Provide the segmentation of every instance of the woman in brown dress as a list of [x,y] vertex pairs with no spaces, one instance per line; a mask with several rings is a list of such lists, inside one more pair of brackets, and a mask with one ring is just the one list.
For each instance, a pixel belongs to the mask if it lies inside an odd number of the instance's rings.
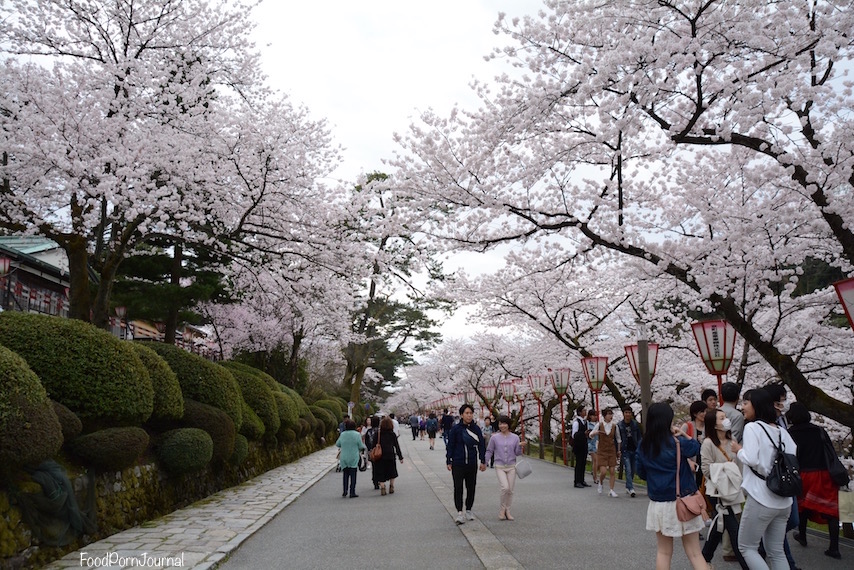
[[613,409],[605,408],[602,412],[602,419],[595,430],[590,433],[591,438],[598,435],[598,460],[599,466],[598,493],[603,494],[603,483],[606,471],[609,475],[609,494],[612,498],[618,496],[614,490],[616,465],[619,459],[620,440],[619,429],[613,419]]

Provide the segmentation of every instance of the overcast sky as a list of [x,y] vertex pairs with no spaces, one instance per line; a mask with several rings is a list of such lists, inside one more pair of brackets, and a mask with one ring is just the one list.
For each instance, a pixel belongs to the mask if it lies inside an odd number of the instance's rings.
[[351,184],[359,173],[383,169],[380,159],[391,156],[393,132],[403,133],[418,113],[431,107],[444,114],[456,101],[470,108],[477,102],[468,86],[472,78],[491,79],[499,72],[498,64],[485,62],[483,57],[495,47],[506,44],[507,38],[491,32],[500,10],[511,16],[536,13],[542,4],[541,0],[363,0],[325,0],[321,2],[265,1],[257,10],[256,42],[262,54],[264,68],[273,86],[289,94],[294,101],[305,104],[316,118],[327,118],[338,144],[344,147],[344,164],[333,174]]

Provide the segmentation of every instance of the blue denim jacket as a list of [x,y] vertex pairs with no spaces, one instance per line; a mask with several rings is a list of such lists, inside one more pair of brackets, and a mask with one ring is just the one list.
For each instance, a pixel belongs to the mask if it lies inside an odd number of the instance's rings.
[[[676,444],[672,438],[667,438],[658,456],[654,457],[649,457],[645,455],[640,444],[637,452],[638,466],[638,476],[647,482],[648,495],[650,500],[658,502],[676,501]],[[692,494],[697,491],[695,476],[690,466],[687,462],[687,457],[698,455],[700,451],[700,443],[693,439],[679,437],[681,452],[680,493],[683,497]]]

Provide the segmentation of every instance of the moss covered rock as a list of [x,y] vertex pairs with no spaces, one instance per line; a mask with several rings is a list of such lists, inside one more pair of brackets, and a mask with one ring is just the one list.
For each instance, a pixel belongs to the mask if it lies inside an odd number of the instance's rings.
[[209,434],[204,430],[197,428],[179,428],[164,433],[160,438],[155,450],[157,458],[165,470],[172,475],[178,475],[200,471],[210,462],[213,456],[214,443]]
[[80,436],[69,443],[69,451],[85,465],[104,471],[118,471],[133,465],[149,445],[149,436],[143,429],[136,427],[117,427],[104,429],[88,434]]
[[130,343],[121,341],[104,331],[80,320],[4,311],[0,316],[0,343],[23,357],[41,381],[51,398],[70,408],[85,424],[94,427],[140,425],[150,417],[153,407],[154,393],[149,375]]
[[154,391],[153,409],[149,422],[157,423],[180,419],[184,414],[183,396],[180,385],[176,376],[166,361],[151,347],[154,343],[135,342],[131,343],[149,374]]
[[25,465],[37,464],[55,454],[63,444],[62,427],[44,388],[36,375],[22,358],[5,347],[0,346],[0,472],[6,470],[10,471]]
[[240,367],[231,365],[227,367],[232,373],[240,388],[243,399],[262,422],[267,433],[275,434],[279,429],[281,424],[277,404],[269,384],[258,375],[248,372]]
[[185,413],[180,423],[187,427],[195,427],[206,431],[213,440],[213,461],[227,461],[233,453],[237,431],[232,420],[228,414],[216,407],[186,398],[184,399]]
[[238,433],[243,435],[248,439],[254,441],[260,441],[263,437],[266,430],[263,422],[248,404],[244,404],[243,415],[243,421],[240,429]]
[[63,440],[66,442],[73,440],[82,433],[83,427],[81,420],[67,407],[58,402],[51,400],[51,403],[59,421],[62,429]]
[[[231,373],[225,368],[175,346],[160,343],[147,344],[162,357],[176,375],[185,399],[189,399],[216,407],[227,414],[235,427],[239,429],[242,419],[242,407],[243,401],[238,384]],[[230,457],[231,449],[225,457]]]

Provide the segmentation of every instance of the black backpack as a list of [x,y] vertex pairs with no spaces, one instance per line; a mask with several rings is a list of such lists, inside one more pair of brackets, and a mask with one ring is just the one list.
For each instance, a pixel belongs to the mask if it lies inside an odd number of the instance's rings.
[[775,443],[765,428],[759,424],[775,448],[777,452],[768,475],[764,477],[751,467],[751,469],[756,476],[766,481],[766,485],[771,492],[782,497],[794,497],[800,495],[802,490],[802,481],[799,472],[799,464],[796,456],[785,452],[782,443],[782,434],[779,434],[779,442]]

